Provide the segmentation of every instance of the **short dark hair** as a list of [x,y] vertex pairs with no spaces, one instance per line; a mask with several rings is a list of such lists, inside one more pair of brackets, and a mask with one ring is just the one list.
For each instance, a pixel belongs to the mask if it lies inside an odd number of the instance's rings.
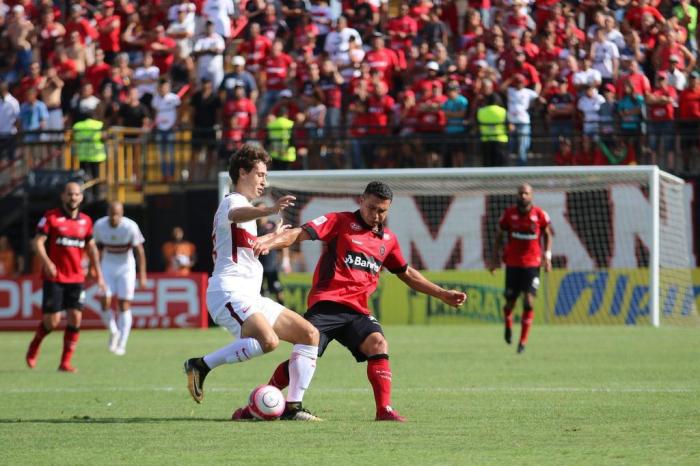
[[250,172],[258,162],[262,162],[266,165],[268,165],[270,161],[270,157],[263,147],[256,144],[246,143],[231,156],[229,162],[229,175],[234,184],[237,183],[239,176],[239,171],[241,168],[248,172]]
[[386,183],[379,181],[371,181],[366,187],[363,194],[365,196],[369,195],[373,195],[381,199],[393,201],[393,193],[390,187]]

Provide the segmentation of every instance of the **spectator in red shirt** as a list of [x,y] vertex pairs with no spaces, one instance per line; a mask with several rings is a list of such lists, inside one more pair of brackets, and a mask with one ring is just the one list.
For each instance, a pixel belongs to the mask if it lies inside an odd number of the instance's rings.
[[49,8],[43,11],[41,19],[41,24],[39,34],[39,40],[41,52],[41,58],[44,63],[50,62],[53,58],[57,44],[63,41],[66,34],[66,30],[63,24],[56,21],[55,22],[53,10]]
[[372,39],[372,49],[368,51],[365,57],[365,61],[370,64],[370,69],[380,71],[382,75],[382,81],[386,84],[388,89],[392,89],[394,74],[400,71],[398,58],[395,52],[385,47],[384,35],[380,33],[375,33]]
[[272,48],[272,43],[269,38],[261,34],[261,29],[259,23],[252,23],[249,27],[249,36],[247,40],[243,41],[237,52],[246,59],[246,70],[255,76],[259,82],[259,75],[262,69],[262,65]]
[[86,44],[86,39],[96,40],[99,36],[98,32],[87,18],[84,17],[83,13],[83,9],[81,5],[77,3],[71,5],[69,18],[65,25],[66,34],[70,35],[73,31],[77,31],[80,36],[80,40],[82,44]]
[[158,25],[155,29],[154,35],[155,35],[154,39],[147,44],[146,51],[151,51],[153,55],[154,64],[159,68],[161,76],[168,73],[175,59],[176,45],[176,41],[165,34],[165,29],[163,25]]
[[652,151],[652,164],[657,164],[657,155],[661,156],[666,155],[668,161],[673,160],[674,140],[674,108],[678,106],[678,96],[675,88],[668,83],[668,73],[664,71],[657,72],[656,85],[652,91],[646,96],[647,110],[647,117],[649,121],[649,145]]
[[273,43],[272,49],[269,55],[263,62],[262,77],[262,86],[264,91],[260,108],[260,115],[264,118],[277,100],[281,91],[287,88],[290,80],[294,79],[296,71],[296,62],[287,54],[283,51],[284,45],[280,39],[276,39]]
[[104,60],[105,56],[103,51],[100,49],[95,50],[95,63],[87,68],[85,75],[85,79],[92,85],[93,89],[99,89],[101,83],[110,75],[110,67]]
[[634,93],[642,96],[646,96],[651,92],[651,88],[649,80],[639,69],[639,63],[628,55],[624,55],[621,64],[622,64],[621,73],[615,84],[617,97],[619,100],[624,94],[624,87],[626,83],[630,82],[634,88]]
[[258,121],[257,110],[254,102],[247,98],[245,88],[240,82],[234,89],[234,98],[226,101],[223,107],[223,118],[228,128],[233,117],[235,122],[235,126],[241,134],[243,138],[250,138],[252,135],[250,130],[258,128]]
[[399,15],[390,19],[387,25],[387,32],[390,38],[389,47],[397,52],[405,54],[417,36],[418,30],[417,21],[409,15],[409,7],[407,3],[402,3],[399,8]]
[[27,92],[30,88],[40,88],[46,78],[41,75],[41,67],[39,62],[32,62],[29,66],[29,74],[20,80],[19,87],[17,94],[17,100],[21,103],[25,101]]
[[103,14],[97,22],[97,29],[99,34],[98,41],[99,46],[105,53],[105,61],[111,65],[115,58],[117,53],[121,50],[120,45],[121,19],[118,15],[116,15],[113,1],[109,0],[102,4]]
[[638,0],[632,2],[632,6],[628,8],[625,15],[625,19],[633,29],[641,30],[642,19],[645,14],[651,15],[655,21],[661,24],[665,23],[665,19],[658,9],[653,6],[648,5],[648,0]]
[[[678,115],[679,123],[678,127],[681,140],[681,147],[697,151],[700,134],[700,72],[694,71],[690,73],[686,89],[682,91],[679,97],[679,111]],[[685,168],[688,169],[688,155],[691,150],[684,150],[684,159]]]

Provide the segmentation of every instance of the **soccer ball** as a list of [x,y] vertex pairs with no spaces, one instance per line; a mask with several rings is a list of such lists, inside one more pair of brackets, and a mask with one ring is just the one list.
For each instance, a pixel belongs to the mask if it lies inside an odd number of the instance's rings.
[[253,390],[249,397],[249,408],[251,413],[256,419],[268,421],[277,419],[281,416],[285,408],[285,398],[281,391],[276,387],[269,385],[260,385]]

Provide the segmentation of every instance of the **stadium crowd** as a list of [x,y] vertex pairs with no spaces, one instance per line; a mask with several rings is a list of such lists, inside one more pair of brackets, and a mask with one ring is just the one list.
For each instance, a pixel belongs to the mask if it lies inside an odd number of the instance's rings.
[[[12,157],[16,131],[60,131],[91,118],[110,126],[136,128],[151,134],[165,160],[172,155],[176,130],[190,128],[192,148],[201,162],[215,165],[248,139],[265,141],[277,168],[304,165],[312,168],[338,166],[335,155],[343,151],[351,167],[502,165],[511,161],[525,166],[536,142],[540,149],[556,153],[556,164],[573,165],[655,162],[658,153],[672,158],[681,146],[697,151],[700,128],[700,74],[697,69],[697,0],[415,0],[391,5],[383,0],[346,0],[329,4],[327,0],[134,0],[100,1],[0,0],[0,158]],[[470,160],[463,141],[471,133],[486,147],[480,160]],[[171,164],[163,163],[164,176],[173,176]],[[24,142],[41,136],[29,133]],[[381,144],[389,138],[399,144]],[[538,143],[536,135],[549,135]]]

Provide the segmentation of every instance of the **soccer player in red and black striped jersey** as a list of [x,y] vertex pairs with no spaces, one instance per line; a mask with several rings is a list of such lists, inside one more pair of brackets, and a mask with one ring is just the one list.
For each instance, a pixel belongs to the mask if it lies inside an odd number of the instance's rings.
[[[465,302],[467,296],[463,292],[444,289],[425,278],[421,273],[409,266],[403,256],[395,234],[384,226],[393,197],[391,189],[383,182],[374,181],[368,184],[360,200],[360,209],[354,212],[339,212],[323,215],[298,228],[288,229],[259,242],[253,247],[259,252],[286,247],[298,241],[319,240],[326,243],[326,248],[317,265],[308,301],[309,308],[304,317],[320,331],[319,356],[321,356],[330,342],[336,340],[348,348],[358,362],[367,361],[367,376],[373,389],[376,407],[376,421],[402,421],[406,419],[391,407],[392,374],[389,362],[388,345],[381,326],[368,309],[368,299],[377,287],[380,269],[385,268],[395,274],[411,288],[439,299],[449,305],[457,307]],[[269,383],[281,389],[288,385],[288,360],[278,366]],[[234,420],[249,418],[246,408],[241,408],[234,413]]]
[[58,370],[66,372],[77,372],[70,363],[78,341],[84,296],[83,285],[85,276],[81,263],[83,249],[86,249],[96,274],[97,281],[102,293],[106,290],[100,266],[98,252],[93,236],[93,223],[89,216],[79,211],[83,198],[81,186],[75,182],[68,182],[61,195],[61,207],[47,211],[38,223],[35,250],[42,262],[44,282],[43,286],[42,307],[43,317],[29,346],[26,356],[26,363],[31,369],[36,366],[40,345],[44,337],[58,326],[61,320],[62,310],[67,312],[67,325],[64,333],[62,357]]
[[[543,257],[546,273],[551,270],[552,233],[549,215],[543,210],[532,203],[533,191],[529,184],[525,183],[518,188],[517,204],[506,209],[499,220],[494,249],[493,261],[489,269],[491,272],[500,267],[501,259],[506,265],[505,292],[506,302],[504,308],[505,331],[504,336],[506,343],[511,344],[512,338],[512,313],[517,299],[522,294],[523,313],[521,323],[521,334],[517,352],[522,353],[525,349],[534,316],[533,305],[540,282],[539,275]],[[502,258],[501,249],[505,235],[508,235]],[[544,254],[541,246],[544,241]]]

